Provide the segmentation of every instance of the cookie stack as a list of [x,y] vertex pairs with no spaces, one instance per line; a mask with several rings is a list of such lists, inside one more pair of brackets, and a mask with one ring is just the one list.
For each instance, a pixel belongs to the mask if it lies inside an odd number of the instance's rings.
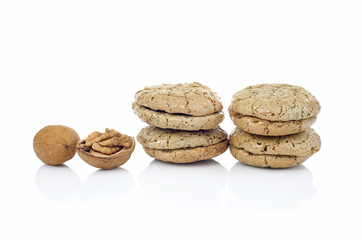
[[231,104],[229,108],[229,112],[232,120],[237,127],[230,135],[230,149],[231,153],[236,159],[245,164],[258,167],[281,168],[286,168],[295,166],[303,162],[316,152],[320,150],[321,144],[319,135],[310,127],[315,122],[321,107],[316,98],[302,87],[285,84],[262,84],[248,87],[235,93]]
[[142,129],[137,138],[147,154],[155,158],[166,162],[183,163],[195,162],[212,158],[221,154],[227,150],[228,146],[228,140],[225,131],[218,127],[224,118],[222,110],[223,106],[218,96],[208,87],[196,82],[184,84],[165,84],[148,87],[146,87],[135,94],[135,101],[132,105],[133,111],[142,120],[151,126]]

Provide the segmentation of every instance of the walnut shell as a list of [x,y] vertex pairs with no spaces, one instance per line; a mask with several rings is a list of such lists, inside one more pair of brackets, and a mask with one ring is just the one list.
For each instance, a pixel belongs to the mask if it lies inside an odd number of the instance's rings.
[[98,153],[90,153],[80,146],[84,144],[84,140],[82,140],[78,141],[77,146],[77,152],[80,158],[84,160],[85,162],[94,167],[102,169],[112,169],[120,166],[127,162],[133,152],[135,148],[135,141],[133,137],[129,137],[131,140],[131,147],[126,149],[122,149],[116,153],[109,155]]
[[76,145],[79,140],[79,137],[76,131],[71,128],[65,126],[59,125],[49,125],[38,131],[33,140],[33,148],[38,158],[43,162],[48,165],[59,165],[73,158],[75,154],[76,150]]

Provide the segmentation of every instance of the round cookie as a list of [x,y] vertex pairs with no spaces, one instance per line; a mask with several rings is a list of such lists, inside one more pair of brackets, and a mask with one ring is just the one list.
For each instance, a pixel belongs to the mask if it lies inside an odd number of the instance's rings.
[[194,116],[203,116],[215,113],[221,111],[223,107],[219,97],[206,86],[196,82],[192,83],[180,84],[165,84],[146,87],[142,90],[138,91],[135,96],[136,104],[157,111],[157,110],[171,113],[184,114]]
[[248,165],[257,167],[272,168],[287,168],[296,166],[304,162],[305,161],[310,157],[306,156],[291,156],[281,155],[253,154],[242,149],[237,148],[231,145],[230,146],[230,151],[232,155],[235,158],[242,163]]
[[204,131],[183,131],[167,129],[163,129],[154,127],[144,127],[138,135],[137,138],[139,142],[144,148],[147,154],[155,158],[166,162],[183,163],[195,162],[212,158],[221,154],[227,150],[228,146],[227,133],[220,128]]
[[159,111],[155,111],[145,107],[141,106],[134,102],[132,105],[133,110],[136,115],[147,124],[161,128],[168,129],[175,129],[191,131],[202,130],[207,130],[215,128],[221,123],[224,118],[224,114],[222,112],[218,112],[204,116],[194,116],[179,114],[172,114],[165,112]]
[[233,122],[237,127],[242,129],[247,132],[254,134],[268,136],[279,136],[293,134],[298,133],[304,131],[313,125],[316,120],[317,116],[312,117],[300,120],[282,121],[271,121],[260,119],[255,117],[242,115],[233,111],[231,107],[229,109],[230,116]]
[[227,150],[228,146],[228,142],[229,141],[225,140],[221,142],[214,145],[209,146],[192,148],[188,149],[165,149],[167,150],[153,149],[144,147],[145,152],[152,157],[165,162],[182,163],[190,163],[213,158],[221,154]]
[[310,156],[319,151],[321,146],[321,141],[319,136],[314,130],[310,128],[303,132],[296,134],[291,135],[274,137],[270,136],[261,136],[248,133],[236,127],[230,135],[230,144],[237,148],[241,148],[251,153],[256,154],[278,155],[299,156]]
[[201,147],[213,145],[218,143],[227,139],[227,133],[219,127],[211,130],[205,131],[181,131],[169,129],[162,129],[155,127],[148,126],[142,129],[138,135],[137,139],[142,146],[155,149],[181,149],[188,148]]
[[316,98],[302,87],[285,84],[262,84],[258,85],[250,86],[234,94],[231,106],[234,111],[243,115],[252,116],[262,119],[272,121],[281,121],[300,120],[315,116],[320,112],[320,105]]
[[272,136],[261,136],[248,133],[236,127],[230,136],[230,150],[233,156],[239,161],[248,165],[260,167],[280,168],[293,167],[305,161],[312,155],[320,150],[321,144],[319,135],[312,129],[307,129],[306,131],[296,134],[291,135],[274,137]]
[[260,135],[274,136],[294,134],[303,131],[311,126],[315,122],[316,117],[320,110],[320,105],[316,98],[302,87],[285,84],[261,84],[247,87],[235,93],[231,104],[229,108],[230,115],[235,125],[247,132]]

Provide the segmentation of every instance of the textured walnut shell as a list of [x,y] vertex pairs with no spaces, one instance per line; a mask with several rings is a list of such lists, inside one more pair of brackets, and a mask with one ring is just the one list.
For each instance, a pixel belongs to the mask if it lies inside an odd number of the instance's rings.
[[111,155],[99,154],[96,156],[84,150],[79,145],[85,141],[83,140],[78,141],[77,146],[77,152],[80,158],[84,160],[85,162],[94,167],[102,169],[112,169],[120,166],[127,162],[133,152],[135,148],[135,141],[133,137],[130,137],[131,141],[131,147],[128,149],[123,149],[116,153]]
[[48,165],[60,165],[69,160],[72,159],[75,154],[76,150],[76,145],[79,140],[79,136],[74,129],[64,126],[60,125],[49,125],[38,131],[33,140],[33,148],[38,158],[43,162]]

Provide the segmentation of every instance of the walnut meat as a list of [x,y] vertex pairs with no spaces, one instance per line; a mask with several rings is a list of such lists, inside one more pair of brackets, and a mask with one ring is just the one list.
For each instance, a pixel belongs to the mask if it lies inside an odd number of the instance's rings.
[[78,154],[84,161],[93,166],[98,168],[105,169],[109,169],[117,167],[125,163],[130,157],[134,149],[135,145],[134,138],[120,133],[113,129],[109,130],[108,127],[103,134],[97,131],[92,133],[86,138],[78,142],[77,146],[77,150]]

